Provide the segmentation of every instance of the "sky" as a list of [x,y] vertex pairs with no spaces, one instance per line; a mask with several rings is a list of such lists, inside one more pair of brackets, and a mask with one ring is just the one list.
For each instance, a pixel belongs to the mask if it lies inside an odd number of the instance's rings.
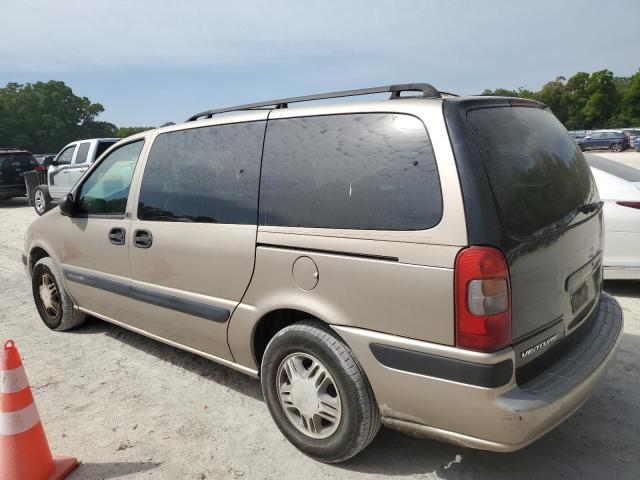
[[505,0],[287,1],[147,0],[0,0],[0,87],[9,82],[64,81],[78,94],[106,107],[99,119],[121,126],[157,126],[168,121],[180,122],[197,112],[211,108],[291,96],[400,83],[429,82],[441,90],[463,94],[478,94],[486,88],[526,88],[535,90],[559,75],[568,77],[578,71],[592,72],[606,67],[619,76],[628,76],[639,70],[640,27],[636,0],[547,0],[527,1]]

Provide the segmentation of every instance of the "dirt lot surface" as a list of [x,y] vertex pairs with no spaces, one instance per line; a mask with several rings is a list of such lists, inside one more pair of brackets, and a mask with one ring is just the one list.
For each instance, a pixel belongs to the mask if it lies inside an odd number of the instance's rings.
[[[462,448],[432,441],[414,439],[384,428],[370,447],[357,457],[341,465],[325,465],[306,458],[290,445],[275,427],[264,404],[258,382],[232,370],[101,321],[91,320],[81,329],[63,334],[49,331],[39,319],[31,297],[31,288],[20,260],[20,248],[25,227],[37,216],[22,198],[0,203],[0,338],[12,337],[19,347],[53,452],[76,455],[83,463],[69,479],[121,478],[136,479],[293,478],[297,479],[395,477],[457,479],[568,478],[595,479],[607,478],[640,479],[640,282],[615,282],[604,287],[618,298],[625,312],[625,333],[616,363],[594,395],[577,413],[552,432],[523,451],[510,454],[498,454]],[[640,154],[628,152],[612,156],[640,168]]]

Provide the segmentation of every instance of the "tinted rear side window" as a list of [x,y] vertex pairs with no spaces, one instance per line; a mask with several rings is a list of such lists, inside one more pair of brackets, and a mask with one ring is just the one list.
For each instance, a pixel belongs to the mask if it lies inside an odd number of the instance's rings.
[[90,142],[85,142],[78,145],[78,151],[76,155],[75,163],[78,164],[83,164],[87,162],[87,157],[89,150],[90,146]]
[[260,221],[262,225],[353,229],[400,230],[419,230],[436,226],[442,215],[442,201],[440,184],[433,151],[428,133],[420,120],[410,115],[373,113],[295,118],[269,121],[264,149],[260,201]]
[[38,165],[37,161],[34,156],[30,153],[26,152],[17,152],[19,153],[0,154],[0,166],[6,168],[14,166],[15,167],[21,167],[34,166],[34,167]]
[[95,159],[99,158],[103,152],[116,143],[116,141],[102,141],[98,143],[96,150]]
[[528,237],[552,231],[569,223],[575,216],[577,207],[589,202],[593,193],[591,174],[581,151],[555,116],[548,111],[538,108],[516,107],[497,107],[472,110],[467,116],[475,132],[501,218],[510,234],[516,237]]
[[251,122],[198,128],[165,133],[158,136],[154,142],[147,161],[139,195],[138,218],[142,220],[237,224],[256,224],[260,162],[265,126],[265,122]]

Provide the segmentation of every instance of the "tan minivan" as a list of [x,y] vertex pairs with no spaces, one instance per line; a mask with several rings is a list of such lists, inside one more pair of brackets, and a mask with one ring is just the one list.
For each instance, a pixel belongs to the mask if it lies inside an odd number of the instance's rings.
[[[44,323],[55,331],[79,326],[88,314],[208,358],[261,379],[265,401],[279,429],[300,451],[325,462],[339,462],[353,456],[373,440],[381,423],[403,431],[480,449],[507,451],[519,449],[539,438],[579,408],[588,398],[614,358],[622,334],[622,311],[614,299],[602,292],[602,203],[583,155],[559,121],[540,102],[496,97],[456,97],[424,84],[409,84],[271,101],[203,112],[180,124],[138,134],[116,143],[95,162],[60,206],[34,221],[26,233],[23,261],[32,280],[34,300]],[[392,98],[365,102],[306,102],[385,92]]]

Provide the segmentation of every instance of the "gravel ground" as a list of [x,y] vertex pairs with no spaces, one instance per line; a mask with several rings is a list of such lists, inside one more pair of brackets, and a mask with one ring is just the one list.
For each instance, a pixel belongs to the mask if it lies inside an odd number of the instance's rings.
[[[385,428],[364,453],[341,465],[325,465],[308,459],[291,446],[277,430],[263,401],[258,382],[232,370],[101,321],[89,320],[85,326],[73,332],[55,333],[45,328],[37,314],[20,258],[20,248],[24,230],[36,215],[22,198],[0,203],[0,338],[13,337],[19,347],[53,452],[75,455],[83,462],[69,479],[122,478],[132,479],[295,478],[332,478],[397,477],[454,479],[569,478],[640,478],[640,282],[614,282],[604,287],[622,303],[626,318],[625,332],[617,361],[592,398],[570,419],[525,450],[509,454],[496,454],[411,438]],[[613,154],[615,158],[640,166],[640,153]]]

